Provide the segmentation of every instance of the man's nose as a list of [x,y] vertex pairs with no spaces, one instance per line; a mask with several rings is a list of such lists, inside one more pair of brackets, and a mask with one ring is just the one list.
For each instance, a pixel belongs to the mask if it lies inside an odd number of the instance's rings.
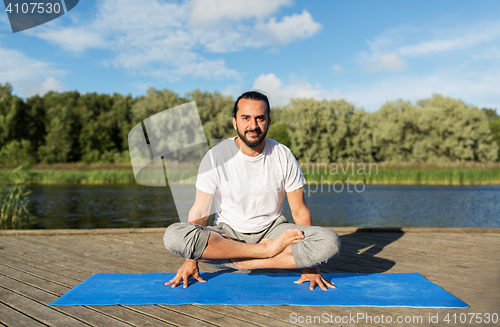
[[250,123],[250,127],[253,129],[256,129],[258,127],[257,120],[258,119],[252,119]]

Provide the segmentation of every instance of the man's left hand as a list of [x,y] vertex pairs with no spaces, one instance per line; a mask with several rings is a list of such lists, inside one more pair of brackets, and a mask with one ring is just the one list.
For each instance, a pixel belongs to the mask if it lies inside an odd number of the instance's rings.
[[326,291],[328,288],[326,287],[332,288],[336,288],[336,286],[332,283],[323,278],[321,274],[320,269],[317,267],[313,268],[307,268],[302,271],[302,274],[299,280],[295,281],[294,283],[300,284],[306,281],[310,281],[310,290],[314,289],[316,284],[318,284],[321,289]]

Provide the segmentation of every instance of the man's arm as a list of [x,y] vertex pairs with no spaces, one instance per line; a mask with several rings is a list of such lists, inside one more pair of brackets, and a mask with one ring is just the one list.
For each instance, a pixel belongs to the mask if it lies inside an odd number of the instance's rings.
[[288,201],[292,214],[295,224],[299,225],[303,225],[312,226],[311,214],[307,206],[306,207],[304,192],[303,187],[291,192],[287,192],[287,197]]
[[[310,212],[306,205],[304,192],[303,187],[291,192],[287,192],[287,196],[289,205],[291,209],[292,214],[295,224],[299,225],[303,225],[312,226],[312,221]],[[319,267],[314,267],[310,268],[303,269],[302,274],[300,279],[295,282],[300,284],[305,281],[310,281],[310,288],[312,291],[317,283],[322,290],[327,290],[327,287],[335,288],[334,284],[328,281],[322,277]]]
[[[202,226],[205,226],[210,212],[210,208],[212,201],[213,195],[208,193],[203,192],[197,189],[196,194],[195,202],[189,213],[188,222],[195,223]],[[187,288],[189,276],[191,276],[200,282],[206,282],[199,274],[198,265],[197,261],[188,259],[187,258],[183,265],[178,269],[176,276],[165,284],[166,285],[172,284],[172,287],[177,287],[183,281],[183,288]]]

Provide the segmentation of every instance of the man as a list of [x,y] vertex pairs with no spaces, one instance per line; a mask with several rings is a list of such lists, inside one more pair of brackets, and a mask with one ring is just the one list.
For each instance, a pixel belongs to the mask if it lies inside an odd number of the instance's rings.
[[[196,184],[196,198],[186,223],[176,223],[167,228],[164,238],[165,248],[186,258],[185,263],[179,268],[175,277],[165,284],[176,288],[183,281],[183,288],[187,287],[189,276],[201,282],[206,282],[200,277],[197,262],[201,261],[218,268],[251,269],[276,268],[285,269],[303,269],[301,278],[295,283],[309,281],[311,291],[317,283],[323,290],[336,287],[323,278],[317,266],[338,255],[340,248],[340,241],[336,233],[328,229],[312,225],[310,212],[305,203],[303,187],[305,179],[295,158],[287,147],[266,137],[271,122],[269,101],[265,95],[253,91],[242,94],[236,101],[233,110],[233,125],[239,136],[224,140],[208,152],[202,160]],[[290,224],[281,214],[285,194],[288,199],[295,224]],[[216,226],[205,227],[213,197],[216,203]]]

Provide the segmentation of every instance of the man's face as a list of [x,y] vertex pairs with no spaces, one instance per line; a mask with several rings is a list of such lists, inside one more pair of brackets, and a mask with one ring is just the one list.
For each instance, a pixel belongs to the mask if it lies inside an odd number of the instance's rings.
[[267,106],[265,101],[241,99],[238,103],[238,111],[235,119],[233,116],[233,127],[237,130],[239,138],[250,148],[255,148],[259,146],[266,137],[270,122],[270,117],[267,116]]

